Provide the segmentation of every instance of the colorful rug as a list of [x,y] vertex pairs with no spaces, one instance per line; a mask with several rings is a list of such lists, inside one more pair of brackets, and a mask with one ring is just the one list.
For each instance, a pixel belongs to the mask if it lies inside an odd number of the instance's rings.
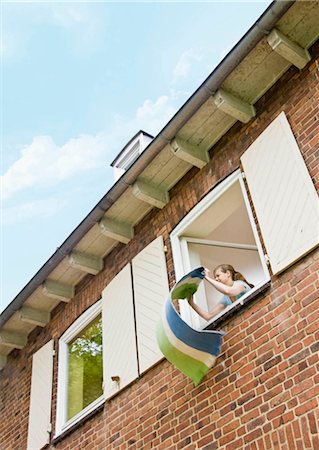
[[202,331],[195,330],[185,323],[174,307],[173,300],[178,299],[186,299],[197,291],[199,285],[205,276],[205,270],[202,266],[193,270],[182,278],[172,289],[169,296],[164,305],[162,316],[157,328],[157,341],[161,351],[167,360],[187,376],[191,378],[196,386],[198,385],[209,370],[215,363],[217,357],[221,352],[222,339],[225,334],[223,331],[212,331],[208,330]]

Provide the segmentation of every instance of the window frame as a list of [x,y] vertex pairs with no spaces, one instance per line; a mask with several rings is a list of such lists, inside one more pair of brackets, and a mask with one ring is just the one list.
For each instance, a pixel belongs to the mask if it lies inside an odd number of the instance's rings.
[[[88,325],[100,314],[102,315],[102,300],[100,299],[83,313],[65,332],[59,339],[58,368],[57,404],[56,411],[56,416],[55,437],[59,436],[97,408],[104,403],[105,399],[103,394],[70,419],[66,420],[67,414],[68,377],[68,344]],[[103,347],[103,340],[102,342],[102,349]]]
[[183,319],[190,325],[198,329],[202,329],[206,327],[217,319],[225,315],[234,308],[238,308],[244,304],[247,297],[251,298],[254,292],[259,292],[263,286],[269,285],[270,279],[270,273],[268,269],[264,252],[260,240],[257,228],[250,204],[247,192],[243,178],[243,174],[239,168],[219,184],[210,192],[187,214],[172,232],[170,236],[176,280],[178,280],[187,273],[191,269],[186,262],[188,253],[187,242],[183,235],[184,231],[192,223],[206,210],[225,193],[234,183],[239,182],[250,224],[265,277],[264,280],[216,316],[202,325],[200,319],[196,313],[192,311],[185,301],[180,301],[180,312]]

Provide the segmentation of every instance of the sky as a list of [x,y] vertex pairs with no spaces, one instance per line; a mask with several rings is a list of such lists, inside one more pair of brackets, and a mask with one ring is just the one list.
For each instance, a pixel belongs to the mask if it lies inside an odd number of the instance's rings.
[[110,188],[114,182],[113,173],[110,163],[134,134],[141,129],[155,136],[253,24],[267,7],[271,1],[195,2],[114,2],[102,1],[78,2],[10,1],[2,0],[1,8],[1,228],[0,311],[8,305]]

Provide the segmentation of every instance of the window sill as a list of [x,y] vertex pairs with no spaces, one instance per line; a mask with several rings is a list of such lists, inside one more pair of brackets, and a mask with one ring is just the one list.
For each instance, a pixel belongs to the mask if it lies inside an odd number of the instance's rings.
[[265,292],[269,288],[271,284],[271,280],[269,280],[261,285],[257,286],[251,291],[250,291],[245,295],[239,299],[220,313],[212,318],[212,319],[204,324],[200,329],[203,330],[213,330],[223,322],[227,319],[235,314],[239,310],[254,299],[261,293]]
[[77,415],[66,423],[59,432],[56,433],[51,442],[54,445],[59,442],[69,434],[73,432],[77,428],[82,425],[93,416],[99,412],[103,410],[104,406],[105,400],[104,396],[101,396],[83,410]]

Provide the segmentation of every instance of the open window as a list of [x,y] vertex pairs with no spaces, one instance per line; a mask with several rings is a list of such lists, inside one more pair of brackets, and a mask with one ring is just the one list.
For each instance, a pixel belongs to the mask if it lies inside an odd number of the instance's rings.
[[[255,291],[269,280],[269,273],[265,261],[242,178],[240,171],[236,171],[209,194],[188,214],[173,232],[171,237],[176,274],[177,279],[195,267],[203,266],[212,270],[219,264],[231,264],[237,271],[241,272],[250,283],[254,284]],[[203,282],[196,294],[195,300],[203,309],[210,310],[219,300],[221,294],[206,282]],[[185,301],[180,301],[180,307],[182,316],[188,323],[196,328],[206,323],[193,312]],[[236,303],[242,302],[246,296],[242,296]],[[250,295],[252,291],[245,295]]]
[[59,342],[59,370],[56,435],[60,434],[100,405],[104,401],[103,390],[103,372],[102,349],[102,328],[101,301],[98,301],[75,321],[69,329],[64,333]]

